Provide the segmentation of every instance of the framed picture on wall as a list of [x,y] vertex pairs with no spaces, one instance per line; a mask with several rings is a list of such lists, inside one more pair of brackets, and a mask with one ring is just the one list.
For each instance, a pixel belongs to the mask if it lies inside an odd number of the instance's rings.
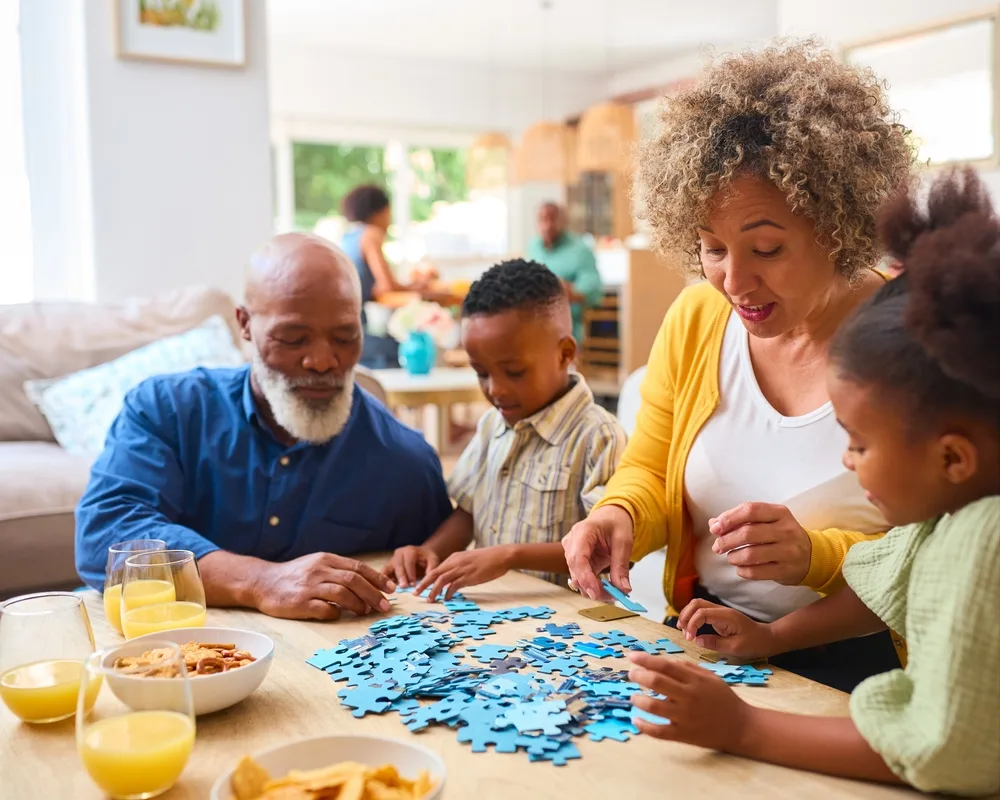
[[113,0],[115,9],[116,51],[119,58],[230,67],[242,67],[246,64],[245,43],[246,11],[245,0]]

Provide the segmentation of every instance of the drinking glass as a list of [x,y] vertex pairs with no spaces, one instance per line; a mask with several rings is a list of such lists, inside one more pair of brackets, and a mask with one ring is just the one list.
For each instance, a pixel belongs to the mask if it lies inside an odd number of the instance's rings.
[[[180,647],[168,641],[150,640],[149,649],[158,651],[154,662],[115,669],[115,648],[94,653],[85,663],[76,722],[77,749],[86,771],[101,790],[116,800],[144,800],[163,793],[175,784],[187,764],[195,739],[195,718],[190,685]],[[84,700],[89,692],[97,701]]]
[[109,547],[103,596],[105,616],[107,620],[118,633],[122,633],[120,610],[121,588],[123,577],[125,562],[128,556],[141,552],[154,551],[161,551],[166,549],[166,542],[158,539],[137,539],[114,544]]
[[16,597],[0,604],[0,698],[11,712],[25,722],[36,723],[55,722],[73,716],[76,710],[84,662],[95,650],[94,638],[89,618],[81,595],[68,592],[47,592]]
[[203,584],[194,554],[186,550],[160,550],[133,554],[125,560],[120,606],[123,632],[127,639],[172,629],[204,626],[206,618],[206,603]]

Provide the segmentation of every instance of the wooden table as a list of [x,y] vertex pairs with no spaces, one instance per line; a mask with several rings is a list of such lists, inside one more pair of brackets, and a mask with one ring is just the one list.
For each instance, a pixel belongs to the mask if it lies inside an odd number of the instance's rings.
[[452,404],[482,402],[484,398],[475,371],[470,368],[445,368],[434,368],[428,375],[413,375],[402,369],[379,369],[372,372],[386,392],[389,409],[433,407],[437,408],[436,432],[432,438],[439,453],[443,453],[447,442],[450,408]]
[[[243,755],[302,738],[339,733],[375,734],[414,740],[439,752],[448,766],[445,800],[640,800],[668,798],[761,798],[794,800],[836,798],[914,798],[915,792],[795,771],[642,736],[625,743],[575,739],[583,757],[560,768],[547,763],[530,763],[526,754],[473,754],[468,746],[457,743],[455,729],[435,726],[419,734],[408,733],[394,713],[355,719],[336,699],[340,685],[304,661],[316,650],[364,633],[373,619],[345,619],[335,623],[309,623],[280,620],[243,610],[210,610],[207,625],[251,629],[267,634],[276,642],[274,662],[263,685],[242,704],[198,720],[196,748],[179,784],[162,796],[166,800],[206,798],[213,782]],[[5,800],[96,800],[102,796],[90,781],[76,754],[73,720],[46,726],[22,725],[0,705],[0,796]],[[558,610],[554,621],[576,621],[585,632],[615,627],[649,641],[666,636],[680,641],[676,633],[638,616],[602,626],[575,613],[593,603],[572,592],[514,572],[499,580],[464,592],[484,609],[546,604]],[[848,696],[777,669],[766,688],[739,687],[737,691],[755,705],[819,715],[846,715]],[[99,646],[112,646],[122,640],[106,623],[99,595],[90,591],[86,597]],[[541,622],[530,619],[499,624],[489,644],[510,644],[534,631]],[[394,613],[439,607],[403,594],[394,599]],[[694,651],[676,657],[698,658]]]

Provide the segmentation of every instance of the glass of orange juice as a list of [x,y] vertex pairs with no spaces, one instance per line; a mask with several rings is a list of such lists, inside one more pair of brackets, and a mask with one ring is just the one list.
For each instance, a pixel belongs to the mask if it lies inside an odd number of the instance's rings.
[[204,589],[194,554],[186,550],[161,550],[133,554],[125,560],[120,607],[123,633],[127,639],[171,629],[204,626],[206,618],[206,605]]
[[[158,539],[137,539],[114,544],[109,547],[103,596],[105,618],[118,633],[122,633],[120,610],[121,588],[126,559],[133,554],[150,551],[161,551],[166,549],[166,542]],[[165,587],[145,587],[152,593]],[[143,591],[143,587],[134,587],[133,591],[138,595]]]
[[38,723],[55,722],[73,716],[76,710],[84,663],[95,647],[91,624],[81,595],[67,592],[47,592],[16,597],[0,604],[0,697],[11,712],[25,722]]
[[[158,649],[159,657],[154,663],[115,669],[113,649],[93,653],[84,666],[76,728],[77,749],[86,770],[98,787],[114,800],[144,800],[165,792],[177,782],[189,759],[195,741],[195,718],[190,685],[181,651],[176,643],[151,639],[149,649]],[[93,693],[97,701],[84,700],[88,692]]]

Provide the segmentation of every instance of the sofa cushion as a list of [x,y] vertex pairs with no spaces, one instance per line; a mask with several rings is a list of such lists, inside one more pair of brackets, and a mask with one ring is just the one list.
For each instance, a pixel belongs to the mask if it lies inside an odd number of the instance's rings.
[[201,287],[192,287],[145,299],[137,299],[114,304],[37,303],[0,307],[0,441],[56,441],[44,417],[26,396],[22,385],[29,380],[52,379],[105,363],[159,339],[192,329],[214,315],[220,315],[228,322],[235,341],[240,341],[232,302],[222,291]]
[[37,442],[0,442],[0,553],[0,598],[30,591],[64,588],[81,583],[75,568],[74,551],[74,509],[87,484],[91,463],[89,459],[69,455],[56,444]]
[[0,442],[0,522],[61,513],[72,514],[88,482],[92,458],[69,455],[57,444],[42,442]]
[[102,449],[108,430],[121,409],[126,394],[145,379],[158,375],[186,372],[197,367],[235,367],[244,362],[241,351],[236,347],[226,323],[217,315],[193,330],[157,341],[104,364],[57,379],[25,382],[25,392],[39,408],[49,423],[59,444],[70,454],[96,457]]

